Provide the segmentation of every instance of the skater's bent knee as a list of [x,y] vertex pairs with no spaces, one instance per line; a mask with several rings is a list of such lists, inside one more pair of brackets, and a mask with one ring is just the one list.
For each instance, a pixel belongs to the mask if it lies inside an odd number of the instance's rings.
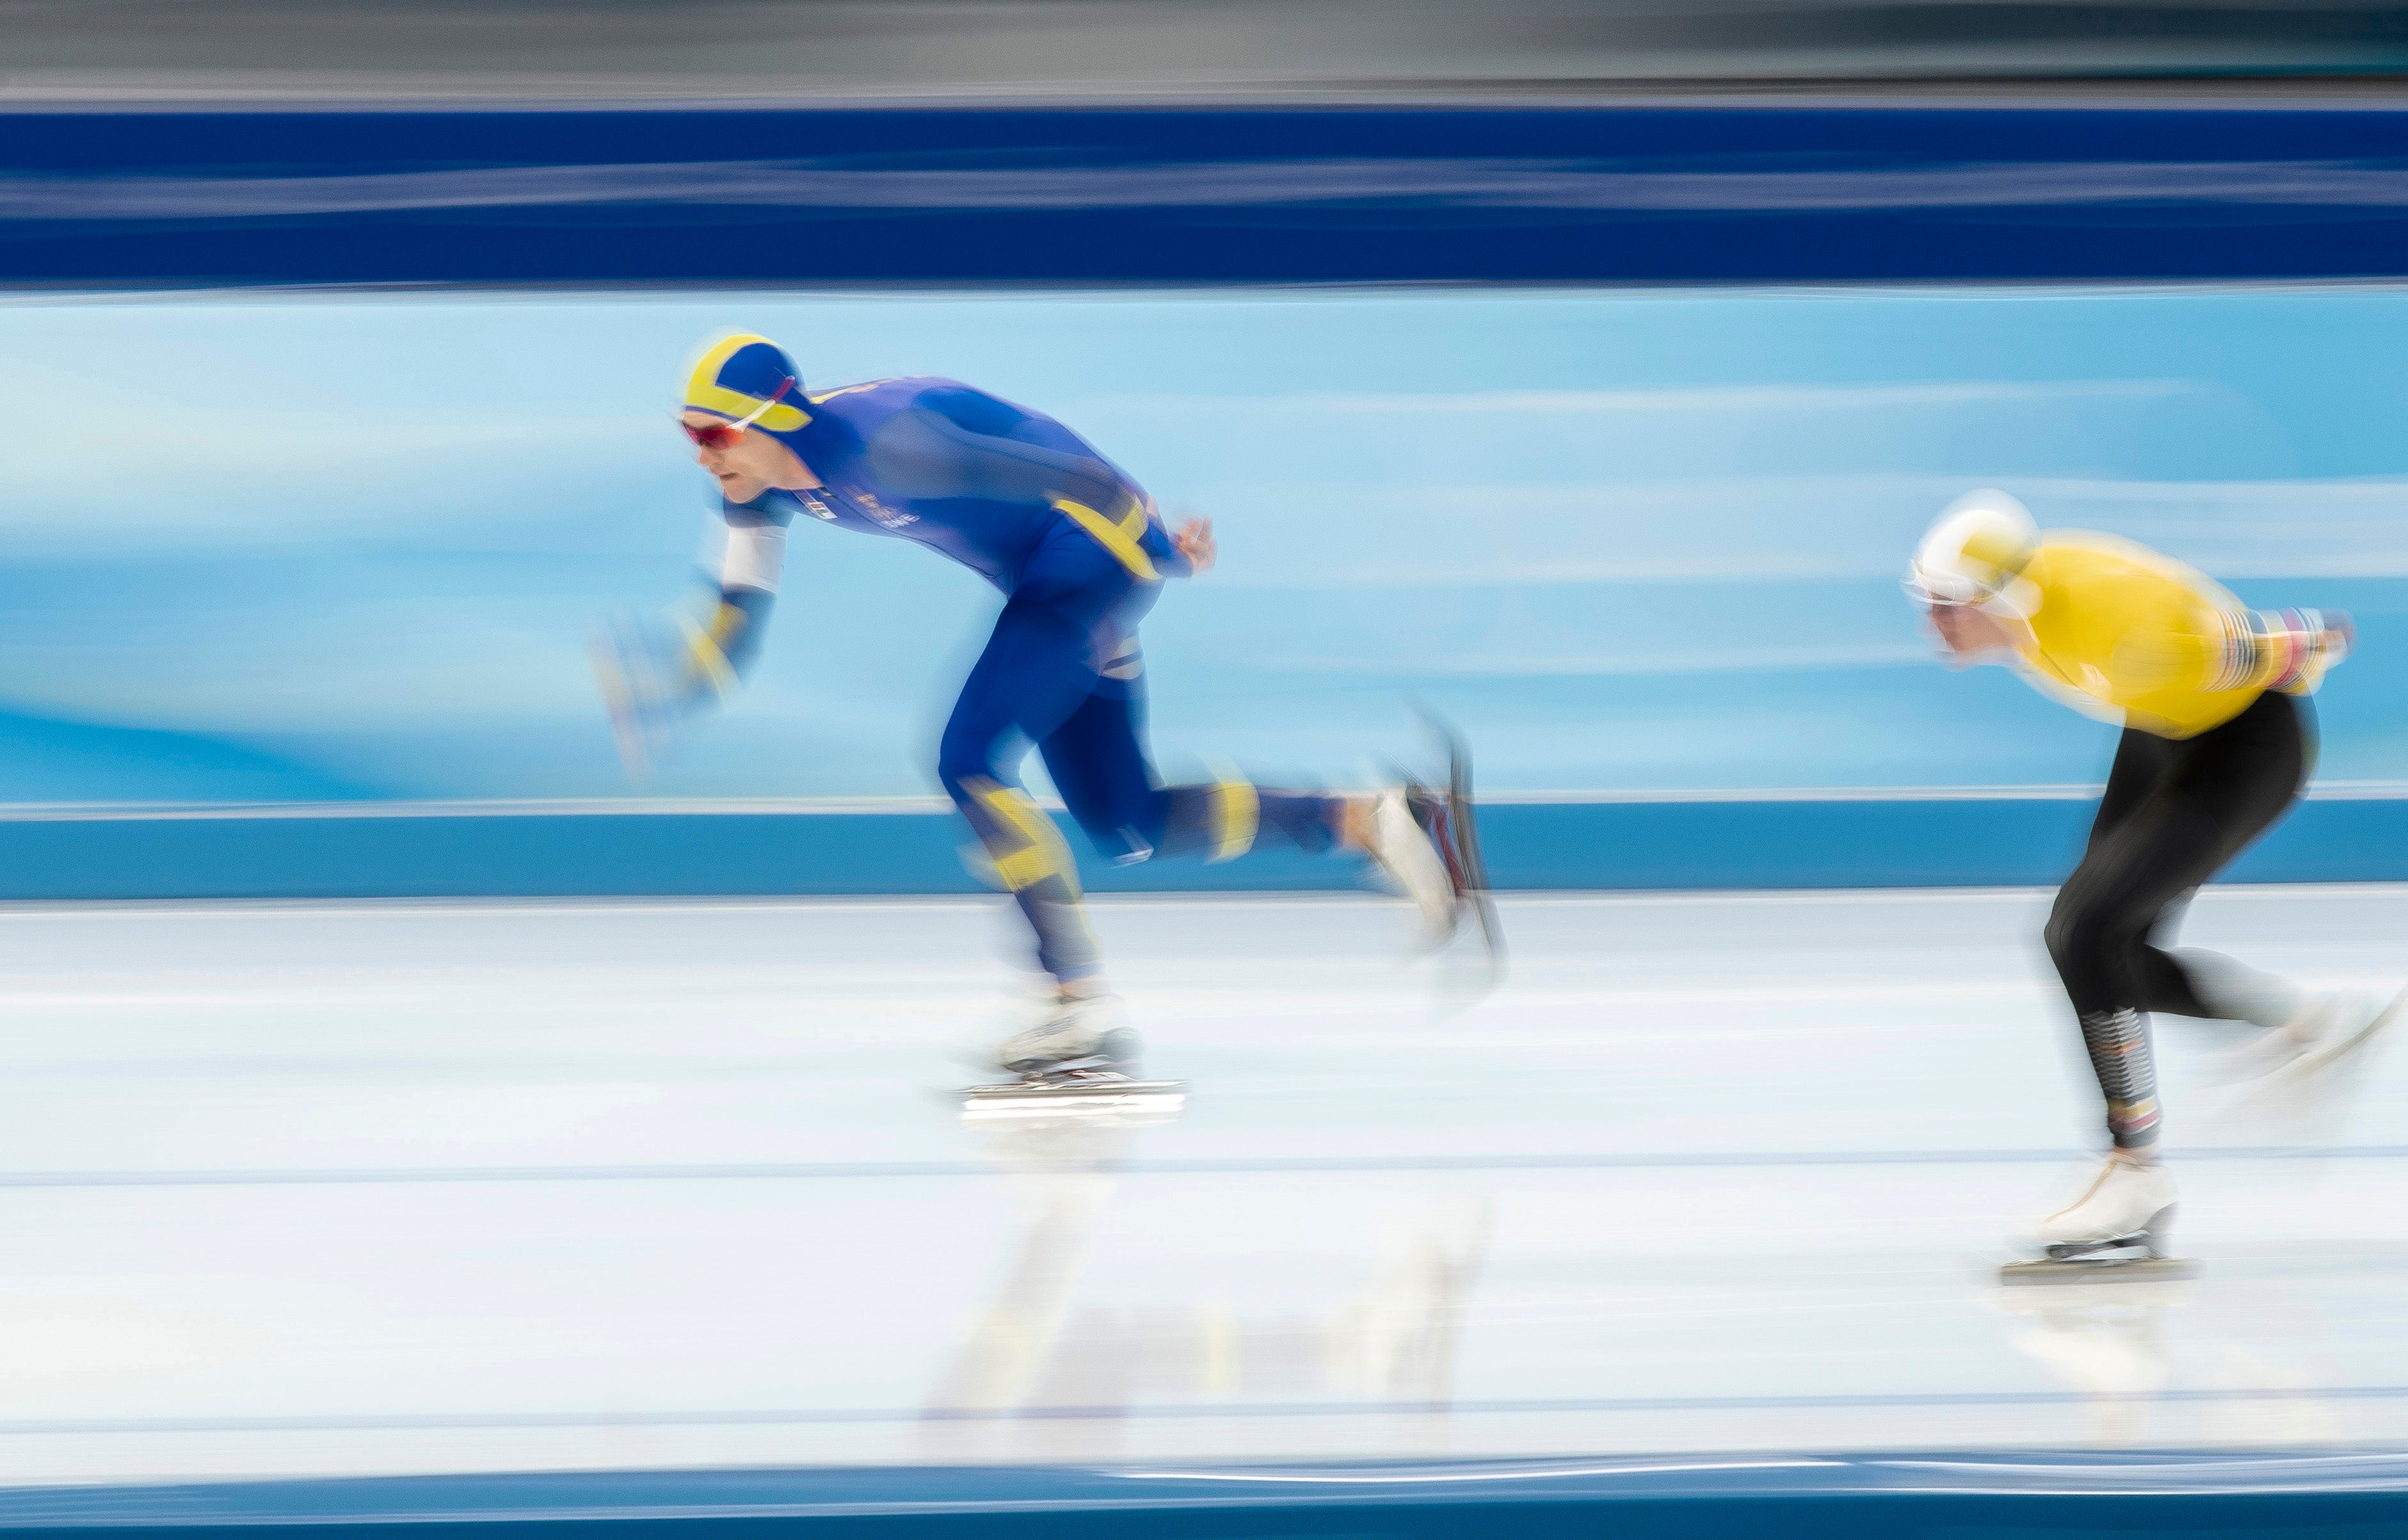
[[2059,962],[2101,956],[2113,950],[2117,928],[2104,912],[2095,906],[2059,897],[2043,928],[2043,941],[2052,957]]
[[2043,928],[2043,942],[2059,972],[2103,973],[2121,979],[2138,957],[2146,941],[2147,927],[2120,914],[2082,904],[2069,905],[2059,902]]
[[2061,903],[2051,912],[2042,930],[2042,940],[2051,957],[2060,965],[2082,950],[2080,934],[2083,928],[2080,916]]
[[940,745],[936,768],[940,782],[949,796],[958,804],[967,805],[973,796],[967,786],[970,782],[996,780],[987,744],[965,740],[957,741],[950,736]]

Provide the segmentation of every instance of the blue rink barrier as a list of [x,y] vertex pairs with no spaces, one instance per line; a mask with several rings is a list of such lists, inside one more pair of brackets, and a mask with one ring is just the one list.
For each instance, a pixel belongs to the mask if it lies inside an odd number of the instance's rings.
[[[962,858],[968,832],[950,810],[846,811],[560,805],[537,810],[433,805],[78,811],[0,818],[0,899],[119,899],[871,895],[982,892]],[[1504,890],[1617,890],[2036,885],[2059,882],[2076,859],[2095,803],[2073,796],[1692,798],[1498,803],[1484,807],[1480,821],[1494,885]],[[2313,799],[2233,866],[2226,880],[2262,883],[2408,881],[2408,797]],[[1187,859],[1114,867],[1080,849],[1083,876],[1094,892],[1343,890],[1358,885],[1359,863],[1269,848],[1224,864]]]
[[1201,1540],[1254,1535],[1289,1540],[1534,1540],[1882,1537],[2200,1534],[2234,1537],[2378,1536],[2408,1533],[2408,1460],[2394,1452],[2176,1453],[2111,1452],[1868,1456],[1704,1456],[1372,1465],[1114,1470],[1012,1467],[571,1473],[0,1491],[0,1532],[14,1535],[276,1535],[287,1540],[369,1529],[401,1538],[474,1526],[476,1533],[653,1537],[804,1533],[870,1540]]
[[1243,283],[1424,281],[1714,282],[2376,278],[2408,275],[2408,116],[2386,104],[2332,108],[1805,107],[1226,107],[400,109],[19,110],[0,112],[0,284],[132,285],[355,284]]

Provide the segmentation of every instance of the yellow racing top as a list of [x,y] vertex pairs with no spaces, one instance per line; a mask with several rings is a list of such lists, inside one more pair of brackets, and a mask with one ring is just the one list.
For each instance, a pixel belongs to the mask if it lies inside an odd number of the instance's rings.
[[2317,625],[2292,612],[2258,616],[2208,576],[2181,562],[2116,537],[2076,531],[2047,531],[2006,597],[2028,619],[2028,636],[2018,638],[2017,652],[2034,684],[2047,694],[2071,693],[2075,706],[2166,738],[2187,739],[2233,719],[2271,687],[2304,694],[2315,689],[2326,659]]

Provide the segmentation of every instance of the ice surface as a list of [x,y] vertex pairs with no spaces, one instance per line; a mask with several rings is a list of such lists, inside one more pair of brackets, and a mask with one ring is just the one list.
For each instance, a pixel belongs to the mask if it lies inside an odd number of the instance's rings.
[[[1017,1001],[1009,913],[990,901],[22,907],[0,917],[0,1481],[704,1464],[1045,1460],[1168,1462],[1341,1456],[2364,1442],[2408,1437],[2408,1055],[2378,1052],[2353,1099],[2313,1118],[2243,1107],[2208,1084],[2209,1029],[2159,1029],[2193,1284],[2003,1291],[1992,1280],[2014,1215],[2075,1176],[2097,1105],[2036,943],[2043,894],[1924,893],[1509,898],[1514,969],[1503,991],[1451,1010],[1461,970],[1403,957],[1403,906],[1371,898],[1133,900],[1097,904],[1097,923],[1154,1070],[1192,1085],[1182,1120],[1139,1130],[966,1130],[945,1094],[979,1076],[956,1056],[1008,1025]],[[2381,986],[2407,973],[2408,889],[2285,888],[2214,892],[2189,916],[2189,937],[2320,984]]]

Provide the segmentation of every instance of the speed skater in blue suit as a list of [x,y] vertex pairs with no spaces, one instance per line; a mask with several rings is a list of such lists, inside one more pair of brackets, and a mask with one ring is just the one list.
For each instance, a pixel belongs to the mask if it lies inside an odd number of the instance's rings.
[[1217,554],[1211,521],[1192,518],[1170,529],[1143,488],[1058,421],[949,379],[918,376],[809,391],[790,355],[767,337],[738,332],[706,346],[685,380],[680,420],[701,466],[717,482],[729,538],[709,621],[689,623],[676,653],[650,668],[605,667],[622,741],[638,750],[663,727],[731,691],[760,648],[781,579],[789,527],[797,520],[918,542],[977,571],[1005,595],[1004,606],[941,733],[936,773],[973,829],[996,882],[1011,895],[1034,932],[1037,960],[1054,985],[1040,1018],[996,1050],[997,1067],[1028,1082],[1109,1081],[1136,1077],[1136,1036],[1120,1024],[1068,843],[1021,784],[1019,766],[1034,744],[1071,816],[1100,855],[1120,862],[1192,855],[1231,860],[1270,835],[1310,853],[1353,853],[1376,864],[1416,906],[1433,944],[1454,934],[1467,900],[1445,798],[1409,784],[1355,794],[1276,789],[1231,777],[1200,784],[1164,785],[1143,743],[1144,674],[1138,628],[1168,580],[1208,572]]

